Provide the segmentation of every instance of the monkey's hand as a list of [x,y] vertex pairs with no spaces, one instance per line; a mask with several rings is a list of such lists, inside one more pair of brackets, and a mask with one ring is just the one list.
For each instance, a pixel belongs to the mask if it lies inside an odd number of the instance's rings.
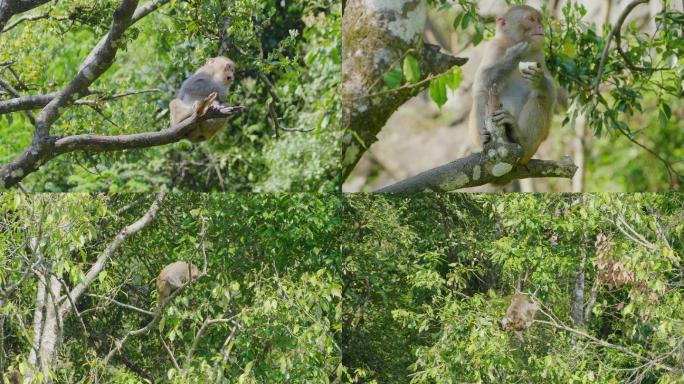
[[531,67],[522,70],[521,73],[523,78],[531,82],[533,89],[539,93],[546,92],[547,88],[546,83],[546,79],[544,71],[540,68]]
[[507,49],[503,59],[505,61],[510,65],[517,65],[520,61],[523,56],[529,51],[530,47],[530,43],[525,41],[518,43]]

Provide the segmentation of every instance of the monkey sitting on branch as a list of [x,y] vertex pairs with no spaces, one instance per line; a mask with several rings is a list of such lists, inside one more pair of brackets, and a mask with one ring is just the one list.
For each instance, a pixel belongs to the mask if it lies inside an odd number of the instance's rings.
[[[544,30],[541,13],[532,7],[522,5],[511,7],[504,15],[497,18],[496,22],[497,26],[495,38],[488,44],[474,81],[473,90],[473,106],[470,116],[470,132],[480,145],[484,147],[493,140],[491,127],[486,124],[486,120],[490,117],[494,124],[505,129],[506,134],[504,139],[521,146],[523,151],[519,163],[527,164],[548,135],[552,119],[556,93],[554,83],[546,66],[543,49],[544,45]],[[492,111],[487,111],[492,92],[497,92],[501,103],[491,107]]]
[[172,293],[179,288],[190,282],[192,283],[196,282],[200,275],[199,269],[193,264],[182,261],[176,261],[163,268],[157,278],[156,284],[160,305],[169,298]]
[[531,301],[526,295],[518,293],[514,295],[506,312],[506,316],[500,322],[502,329],[509,331],[513,331],[517,338],[522,342],[524,342],[524,340],[522,332],[529,328],[532,324],[534,320],[534,317],[539,308],[537,304]]
[[540,12],[531,7],[521,5],[511,7],[504,15],[497,18],[496,36],[487,45],[473,83],[473,104],[469,119],[469,128],[472,135],[484,150],[422,173],[378,190],[378,192],[399,193],[410,193],[428,190],[449,192],[458,189],[479,186],[489,183],[504,184],[514,179],[537,177],[554,177],[573,178],[577,168],[568,156],[558,162],[537,160],[530,161],[540,145],[548,137],[556,96],[555,85],[545,64],[544,51],[544,29]]
[[202,116],[212,109],[228,116],[210,119],[197,123],[195,128],[188,134],[188,139],[193,143],[198,143],[212,138],[225,126],[230,116],[240,112],[245,108],[241,106],[231,106],[225,105],[227,94],[226,87],[234,80],[235,64],[228,58],[219,56],[209,59],[206,64],[199,68],[197,72],[184,81],[177,95],[176,99],[172,100],[169,106],[172,125],[176,125],[193,115]]

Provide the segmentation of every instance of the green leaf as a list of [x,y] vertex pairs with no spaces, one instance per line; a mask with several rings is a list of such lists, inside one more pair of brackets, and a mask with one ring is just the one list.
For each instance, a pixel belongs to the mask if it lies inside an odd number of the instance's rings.
[[462,20],[465,14],[463,13],[459,13],[455,18],[453,22],[453,28],[456,30],[458,30],[460,26]]
[[403,67],[403,71],[406,78],[409,83],[417,83],[420,79],[420,69],[419,64],[416,58],[411,55],[407,55],[404,60]]
[[446,82],[443,75],[431,81],[429,89],[429,93],[433,101],[437,104],[440,109],[447,101]]
[[386,84],[388,88],[393,89],[397,88],[401,83],[402,77],[402,73],[401,69],[397,68],[393,69],[383,76],[384,83]]
[[460,67],[454,67],[445,75],[445,79],[448,87],[453,91],[457,90],[463,80],[462,71]]
[[472,15],[470,13],[466,13],[463,18],[461,24],[462,29],[466,29],[469,25],[472,19]]
[[475,33],[473,36],[473,45],[476,46],[480,44],[484,38],[484,36],[482,33],[476,32]]
[[668,118],[665,112],[661,109],[659,112],[659,118],[660,128],[663,128],[661,129],[667,128],[669,119]]

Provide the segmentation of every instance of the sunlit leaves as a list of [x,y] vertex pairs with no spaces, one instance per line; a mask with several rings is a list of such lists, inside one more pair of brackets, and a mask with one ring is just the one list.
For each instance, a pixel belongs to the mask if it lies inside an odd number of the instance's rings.
[[447,93],[447,88],[454,92],[458,88],[462,80],[462,72],[460,67],[455,67],[444,74],[440,75],[430,82],[429,91],[430,96],[435,103],[441,108],[446,102],[448,98]]
[[402,81],[403,74],[401,68],[394,68],[389,71],[383,76],[383,80],[387,87],[391,89],[395,89],[401,85]]
[[406,76],[406,80],[410,83],[415,83],[419,81],[421,77],[420,69],[418,61],[415,57],[409,54],[405,58],[403,64],[403,72]]

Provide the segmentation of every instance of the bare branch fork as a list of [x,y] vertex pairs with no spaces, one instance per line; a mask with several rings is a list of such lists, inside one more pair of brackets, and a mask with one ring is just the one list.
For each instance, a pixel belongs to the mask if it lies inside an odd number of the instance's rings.
[[479,186],[489,183],[505,184],[515,179],[556,177],[567,178],[572,178],[578,169],[569,156],[559,161],[530,160],[526,165],[518,164],[522,154],[522,148],[518,144],[510,142],[507,136],[505,128],[498,125],[492,120],[492,114],[500,104],[497,87],[495,83],[490,90],[485,123],[487,131],[491,133],[491,141],[485,145],[484,150],[435,168],[378,190],[377,192],[394,193],[411,193],[425,191],[447,192],[459,189]]

